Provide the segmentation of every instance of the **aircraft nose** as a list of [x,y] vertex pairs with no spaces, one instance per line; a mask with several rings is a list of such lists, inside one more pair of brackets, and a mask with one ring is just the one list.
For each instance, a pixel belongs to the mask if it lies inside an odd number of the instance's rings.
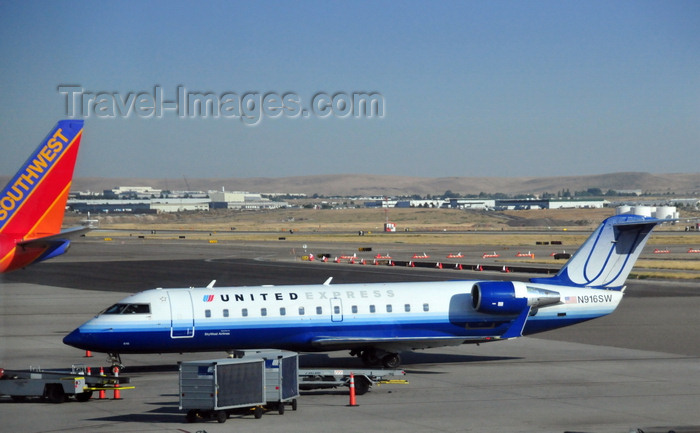
[[63,342],[64,344],[72,346],[80,349],[84,349],[83,345],[87,342],[86,341],[79,328],[73,331],[64,337]]

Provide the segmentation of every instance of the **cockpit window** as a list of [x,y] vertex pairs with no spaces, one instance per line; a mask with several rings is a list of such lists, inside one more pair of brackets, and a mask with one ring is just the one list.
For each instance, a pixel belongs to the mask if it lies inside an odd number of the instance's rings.
[[118,303],[108,308],[101,313],[103,314],[150,314],[150,304],[126,304]]

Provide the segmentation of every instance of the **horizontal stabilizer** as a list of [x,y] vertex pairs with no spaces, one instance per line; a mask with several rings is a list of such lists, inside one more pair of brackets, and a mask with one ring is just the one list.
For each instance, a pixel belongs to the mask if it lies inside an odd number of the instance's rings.
[[636,215],[617,215],[604,220],[601,224],[555,276],[547,278],[532,278],[530,282],[579,287],[592,287],[619,290],[623,287],[628,276],[655,226],[669,221]]

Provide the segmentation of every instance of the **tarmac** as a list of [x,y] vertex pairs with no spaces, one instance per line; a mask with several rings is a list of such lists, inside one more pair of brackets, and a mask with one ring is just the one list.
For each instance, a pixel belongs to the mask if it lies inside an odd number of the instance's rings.
[[[401,354],[409,385],[379,385],[357,399],[358,407],[348,407],[348,389],[302,391],[297,411],[269,412],[257,421],[253,416],[234,416],[222,425],[215,422],[185,423],[185,414],[178,409],[178,361],[224,357],[219,353],[123,356],[134,389],[121,391],[121,400],[106,399],[53,404],[36,399],[21,404],[0,396],[1,432],[134,432],[215,432],[232,431],[302,432],[353,431],[452,432],[633,432],[700,432],[700,290],[695,283],[648,281],[632,282],[619,309],[608,317],[535,336],[477,346],[447,347]],[[383,281],[473,278],[475,274],[436,270],[296,262],[289,256],[289,246],[219,244],[214,246],[195,243],[126,241],[111,243],[77,241],[67,256],[0,277],[0,367],[12,369],[69,367],[73,364],[106,365],[104,353],[85,358],[85,353],[62,344],[62,337],[95,314],[130,293],[154,287],[185,287],[217,279],[217,285],[319,283],[334,275],[334,282]],[[300,355],[301,366],[361,367],[360,362],[345,352]],[[506,275],[483,272],[477,277],[498,279]],[[507,278],[527,278],[508,273]]]

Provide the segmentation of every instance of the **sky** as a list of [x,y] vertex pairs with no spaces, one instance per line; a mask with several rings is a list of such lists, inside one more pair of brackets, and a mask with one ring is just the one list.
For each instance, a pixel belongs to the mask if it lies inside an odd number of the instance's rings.
[[190,178],[275,177],[345,174],[377,174],[429,177],[505,177],[583,175],[634,171],[656,173],[697,173],[700,137],[700,1],[488,1],[247,2],[121,1],[0,1],[0,175],[13,175],[58,119],[85,118],[85,129],[75,175],[79,177]]

